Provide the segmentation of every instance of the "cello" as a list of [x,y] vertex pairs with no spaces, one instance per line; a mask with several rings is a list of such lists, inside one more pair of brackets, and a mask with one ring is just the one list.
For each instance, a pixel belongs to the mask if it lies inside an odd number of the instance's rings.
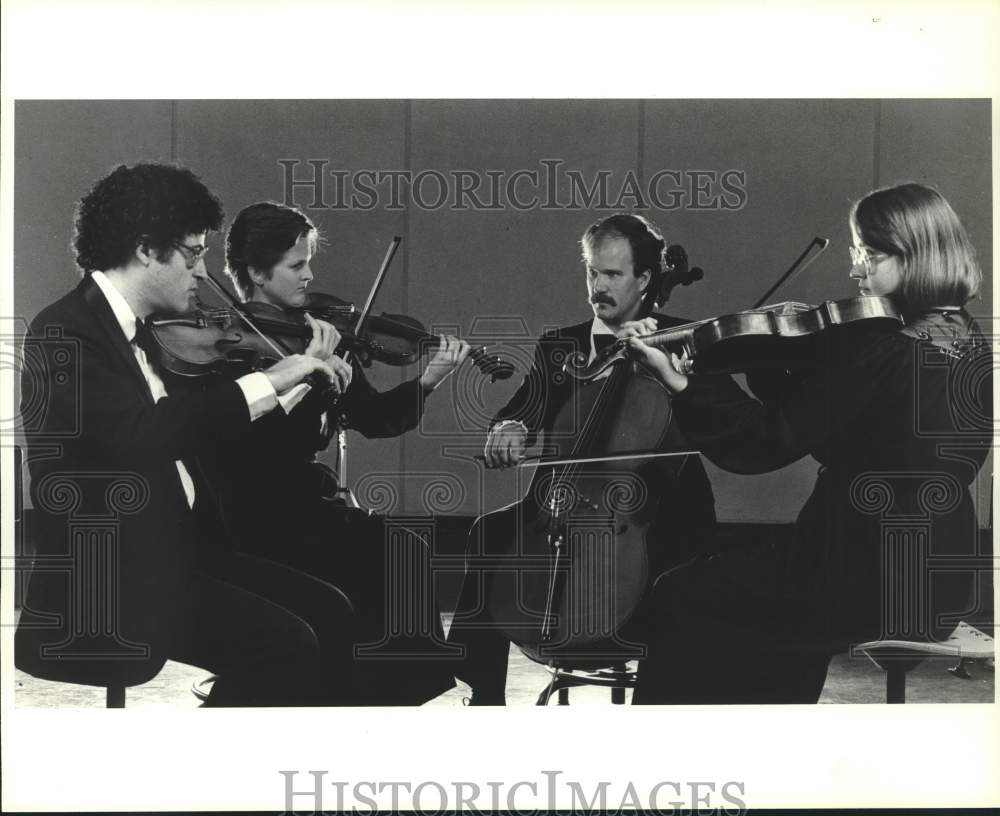
[[[660,502],[695,451],[685,450],[684,439],[671,422],[671,399],[647,381],[649,376],[631,362],[625,341],[617,341],[588,365],[586,355],[568,356],[563,374],[578,383],[575,399],[563,407],[547,439],[559,462],[536,472],[525,499],[518,505],[516,530],[490,528],[491,516],[483,517],[474,532],[488,540],[507,534],[515,544],[514,551],[496,561],[489,603],[494,623],[533,660],[552,665],[569,663],[578,668],[596,668],[640,656],[642,650],[621,635],[641,603],[652,576],[650,535]],[[893,322],[900,320],[888,304],[870,298],[809,306],[755,307],[747,312],[668,328],[647,337],[646,342],[696,349],[703,370],[745,370],[763,346],[777,366],[810,362],[816,355],[800,350],[828,329],[870,319]],[[670,566],[682,566],[694,553],[675,552]],[[792,342],[792,360],[780,359],[774,352]],[[560,439],[570,439],[570,447],[560,445]],[[574,424],[577,413],[586,419]]]
[[[664,385],[624,356],[603,368],[599,376],[576,377],[569,368],[566,374],[576,381],[571,397],[560,408],[544,444],[564,464],[537,469],[524,500],[517,505],[515,530],[510,530],[511,515],[502,512],[481,517],[471,535],[492,542],[510,543],[510,549],[493,562],[489,607],[494,624],[532,659],[550,665],[597,668],[643,656],[644,645],[627,641],[621,632],[645,597],[657,558],[650,555],[650,537],[659,515],[663,484],[678,479],[690,452],[671,420],[670,397]],[[665,303],[673,287],[701,278],[701,270],[689,270],[683,248],[674,245],[667,252],[667,268],[655,303]],[[621,458],[617,454],[639,450],[669,453]]]

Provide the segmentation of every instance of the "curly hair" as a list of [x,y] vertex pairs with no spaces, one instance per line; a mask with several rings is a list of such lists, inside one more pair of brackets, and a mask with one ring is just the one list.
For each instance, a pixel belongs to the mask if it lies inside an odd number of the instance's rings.
[[253,289],[249,269],[253,268],[262,272],[269,278],[274,267],[301,237],[308,237],[311,252],[315,252],[319,238],[317,228],[311,220],[298,209],[271,201],[252,204],[240,211],[229,228],[226,238],[226,271],[244,300],[250,299]]
[[160,257],[172,251],[174,244],[188,235],[220,230],[224,216],[221,203],[191,170],[165,164],[146,163],[130,166],[120,165],[94,185],[77,205],[73,244],[78,265],[83,272],[112,269],[127,264],[138,246],[145,245]]

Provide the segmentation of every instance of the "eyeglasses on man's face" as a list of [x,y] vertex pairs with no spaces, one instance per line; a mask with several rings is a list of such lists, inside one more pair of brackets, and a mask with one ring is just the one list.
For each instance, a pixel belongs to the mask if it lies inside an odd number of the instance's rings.
[[171,245],[180,252],[185,260],[185,264],[188,269],[192,269],[203,259],[209,248],[207,246],[200,244],[192,246],[179,242],[175,242]]

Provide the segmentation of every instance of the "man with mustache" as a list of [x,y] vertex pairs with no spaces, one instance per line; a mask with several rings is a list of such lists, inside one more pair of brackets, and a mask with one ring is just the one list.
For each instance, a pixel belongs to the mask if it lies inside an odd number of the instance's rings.
[[[665,240],[655,226],[637,214],[616,214],[590,226],[581,239],[588,297],[593,313],[592,319],[544,334],[538,342],[532,366],[515,395],[491,420],[484,451],[487,467],[514,467],[541,434],[551,431],[559,411],[576,395],[575,381],[562,372],[563,363],[578,351],[592,359],[617,337],[650,332],[687,322],[653,312],[664,271]],[[535,512],[523,501],[478,520],[470,537],[465,581],[448,640],[465,648],[456,675],[473,687],[472,705],[504,705],[509,644],[505,635],[490,623],[490,600],[495,578],[478,558],[508,552],[519,534],[518,518]],[[707,551],[715,524],[714,497],[705,471],[697,455],[665,460],[649,472],[645,488],[660,501],[649,541],[649,586],[666,570]],[[625,639],[647,644],[652,603],[645,600],[627,625]],[[656,702],[657,673],[641,669],[633,702]],[[738,388],[728,377],[706,377],[698,382],[701,388]],[[681,439],[674,437],[670,447],[685,446]],[[478,529],[488,531],[481,543]]]

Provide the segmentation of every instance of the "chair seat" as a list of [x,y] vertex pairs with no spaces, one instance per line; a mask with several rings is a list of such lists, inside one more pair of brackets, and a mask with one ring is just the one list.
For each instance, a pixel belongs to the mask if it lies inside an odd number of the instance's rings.
[[964,622],[960,622],[949,638],[942,642],[926,642],[902,640],[877,640],[855,646],[854,651],[866,654],[870,657],[913,657],[946,656],[965,658],[988,658],[994,656],[995,643],[993,638]]

